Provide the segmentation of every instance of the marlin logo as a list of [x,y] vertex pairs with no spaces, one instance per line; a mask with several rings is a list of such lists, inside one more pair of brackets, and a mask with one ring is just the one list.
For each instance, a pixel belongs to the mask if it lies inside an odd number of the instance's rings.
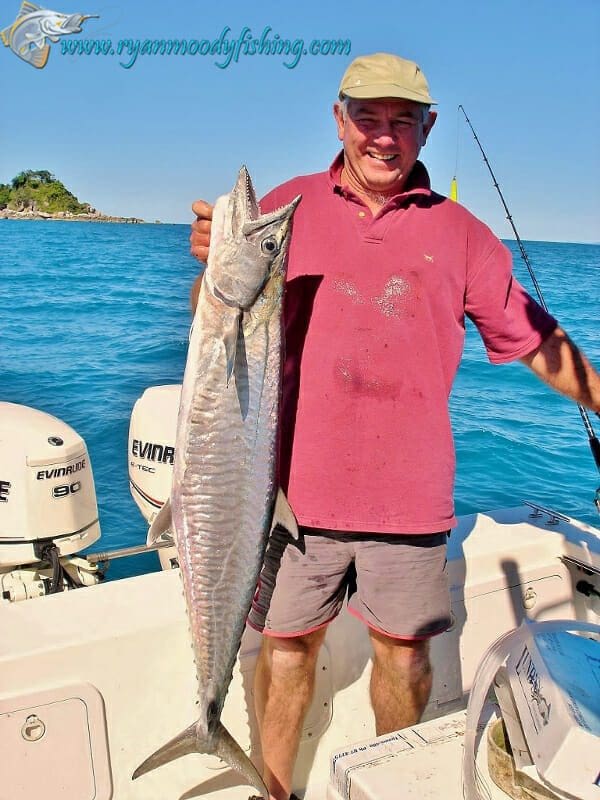
[[56,43],[61,36],[82,32],[81,24],[87,19],[99,17],[97,15],[63,14],[39,7],[27,0],[23,0],[22,4],[15,22],[11,26],[0,32],[0,38],[5,46],[9,47],[19,58],[41,70],[46,64],[49,56],[50,46],[46,40]]

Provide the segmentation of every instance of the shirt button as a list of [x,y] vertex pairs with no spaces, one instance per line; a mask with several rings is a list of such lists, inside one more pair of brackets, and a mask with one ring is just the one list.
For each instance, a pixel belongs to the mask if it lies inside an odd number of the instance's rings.
[[366,212],[362,211],[360,211],[359,210],[358,215],[360,218],[364,218],[366,216]]

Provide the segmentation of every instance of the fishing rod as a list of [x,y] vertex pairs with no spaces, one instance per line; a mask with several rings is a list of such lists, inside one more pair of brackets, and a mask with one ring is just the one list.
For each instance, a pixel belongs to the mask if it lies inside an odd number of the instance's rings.
[[[505,199],[487,156],[471,122],[463,106],[459,104],[458,108],[463,114],[482,155],[485,164],[492,178],[494,186],[497,191],[506,213],[506,217],[510,224],[513,231],[520,251],[521,257],[527,268],[540,303],[544,310],[549,311],[536,276]],[[588,438],[590,448],[597,468],[600,473],[600,442],[595,433],[586,409],[583,405],[577,402],[577,406]],[[594,500],[598,513],[600,513],[600,486],[596,491]],[[600,419],[600,414],[595,413]]]

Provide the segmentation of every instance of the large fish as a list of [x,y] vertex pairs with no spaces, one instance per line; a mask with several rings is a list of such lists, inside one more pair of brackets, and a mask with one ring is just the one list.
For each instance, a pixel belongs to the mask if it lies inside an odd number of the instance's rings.
[[99,17],[96,15],[64,14],[42,8],[27,0],[23,0],[20,10],[14,23],[0,33],[0,38],[5,46],[9,46],[17,56],[39,69],[44,67],[49,57],[50,47],[46,42],[46,38],[55,43],[63,36],[81,32],[81,25],[86,20]]
[[215,753],[267,797],[267,789],[247,755],[219,721],[270,531],[277,521],[297,534],[294,517],[277,483],[278,426],[282,364],[282,304],[286,259],[293,213],[301,197],[277,211],[261,216],[249,175],[243,166],[232,193],[217,200],[213,216],[210,254],[195,313],[181,395],[171,496],[150,528],[149,539],[156,541],[168,528],[174,531],[188,612],[199,687],[199,719],[143,762],[135,771],[133,779],[188,752]]

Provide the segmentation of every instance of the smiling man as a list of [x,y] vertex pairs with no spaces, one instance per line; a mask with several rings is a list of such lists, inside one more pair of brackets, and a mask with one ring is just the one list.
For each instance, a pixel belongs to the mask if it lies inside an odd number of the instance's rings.
[[[376,209],[381,205],[380,198],[386,198],[401,191],[435,121],[436,115],[426,107],[422,109],[413,101],[387,99],[378,101],[358,100],[347,100],[334,106],[339,138],[344,144],[345,160],[341,175],[343,181],[369,204],[370,200]],[[372,193],[376,197],[371,200]]]
[[429,110],[434,101],[429,95],[428,85],[418,66],[412,62],[385,54],[377,54],[373,56],[356,59],[345,73],[340,86],[340,101],[334,105],[334,112],[339,138],[344,144],[344,165],[341,172],[342,180],[376,213],[384,200],[402,191],[436,119],[436,113]]
[[[347,594],[349,611],[367,624],[373,648],[371,695],[378,735],[417,723],[428,701],[432,680],[428,641],[448,628],[450,611],[445,560],[447,532],[455,525],[453,494],[455,459],[447,402],[463,350],[465,315],[475,321],[493,364],[520,360],[554,388],[600,411],[600,377],[568,337],[513,277],[510,253],[487,227],[464,208],[431,190],[428,173],[418,157],[436,120],[426,79],[416,63],[382,52],[355,59],[342,78],[334,114],[342,149],[327,172],[295,178],[270,192],[261,203],[263,212],[280,207],[302,193],[290,246],[285,304],[286,343],[281,434],[281,482],[301,527],[298,544],[281,529],[273,532],[248,623],[263,632],[263,647],[257,664],[255,694],[267,783],[273,800],[288,800],[303,720],[313,694],[316,659],[328,624],[339,612]],[[200,200],[193,205],[192,252],[201,261],[208,259],[212,206]]]

